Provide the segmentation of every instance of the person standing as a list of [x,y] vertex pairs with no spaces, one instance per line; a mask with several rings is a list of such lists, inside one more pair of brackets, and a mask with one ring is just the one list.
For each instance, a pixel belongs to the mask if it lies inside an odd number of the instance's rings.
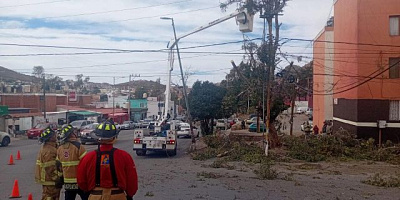
[[314,135],[318,135],[319,133],[319,129],[317,125],[314,125],[313,131],[314,133]]
[[94,133],[99,137],[99,145],[97,150],[88,153],[81,161],[78,166],[77,180],[80,188],[85,191],[90,192],[89,200],[132,200],[138,189],[138,179],[135,165],[133,160],[129,153],[127,152],[113,147],[117,135],[117,131],[114,123],[110,121],[106,121],[98,126]]
[[70,124],[62,128],[59,138],[60,138],[60,145],[57,151],[57,159],[61,162],[64,181],[65,196],[65,200],[75,200],[77,193],[81,198],[83,200],[87,200],[89,195],[89,194],[84,192],[78,187],[76,175],[78,165],[80,161],[86,154],[86,150],[77,139],[77,130],[73,127]]
[[56,133],[50,128],[46,128],[41,134],[39,138],[39,142],[43,144],[42,145],[38,153],[35,170],[35,181],[42,185],[42,200],[59,200],[60,195],[60,191],[62,187],[62,175],[60,167],[60,163],[56,161],[57,154]]

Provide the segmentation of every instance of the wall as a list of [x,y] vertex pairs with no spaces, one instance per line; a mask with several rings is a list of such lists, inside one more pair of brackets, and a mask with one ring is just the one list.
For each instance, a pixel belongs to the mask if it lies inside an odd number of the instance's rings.
[[[356,45],[351,45],[339,43],[334,44],[335,51],[334,62],[334,66],[335,66],[333,71],[335,75],[340,75],[334,77],[335,88],[335,92],[342,92],[334,95],[334,98],[339,98],[354,99],[358,98],[358,90],[356,89],[344,92],[348,87],[348,85],[358,81],[357,79],[349,76],[358,76],[358,50]],[[336,42],[358,43],[358,4],[359,0],[338,0],[334,6],[334,31],[335,29],[334,40]]]
[[[129,101],[131,102],[130,104],[132,109],[133,108],[147,108],[147,99],[134,99]],[[140,107],[141,102],[142,103],[144,104],[144,107]]]
[[[325,74],[325,46],[326,46],[324,42],[314,42],[313,47],[313,53],[314,51],[313,60],[313,89],[314,93],[323,93],[325,86],[325,80],[324,76],[316,74]],[[324,96],[320,95],[314,95],[313,100],[313,123],[321,129],[323,125],[325,113],[325,105]],[[325,40],[325,27],[321,33],[317,36],[316,41],[321,41]]]

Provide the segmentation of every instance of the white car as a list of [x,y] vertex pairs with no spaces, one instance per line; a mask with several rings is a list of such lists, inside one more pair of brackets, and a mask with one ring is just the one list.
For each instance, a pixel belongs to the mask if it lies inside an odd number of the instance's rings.
[[0,132],[0,145],[3,147],[8,146],[11,140],[9,139],[11,138],[9,134],[5,132]]
[[216,124],[216,128],[219,129],[221,129],[226,130],[228,127],[228,121],[225,119],[218,119]]
[[306,107],[298,107],[296,111],[297,114],[302,114],[306,112],[308,108]]
[[[177,136],[178,138],[183,137],[191,137],[190,129],[190,125],[187,123],[182,123],[181,122],[180,127],[177,132]],[[195,137],[199,137],[200,132],[197,128],[193,126],[193,132],[195,136]]]

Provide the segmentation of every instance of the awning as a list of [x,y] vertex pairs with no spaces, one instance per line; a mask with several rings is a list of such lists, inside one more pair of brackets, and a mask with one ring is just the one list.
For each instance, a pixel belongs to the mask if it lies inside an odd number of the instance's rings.
[[90,116],[99,116],[100,114],[96,112],[86,111],[70,111],[72,112],[68,112],[69,117],[71,115],[75,115]]

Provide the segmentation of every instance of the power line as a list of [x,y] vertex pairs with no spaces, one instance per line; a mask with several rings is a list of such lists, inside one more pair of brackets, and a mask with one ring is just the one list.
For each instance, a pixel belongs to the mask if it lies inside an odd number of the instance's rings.
[[197,9],[191,10],[180,12],[168,13],[160,15],[149,16],[145,17],[133,18],[130,19],[116,20],[104,22],[105,23],[121,22],[128,21],[140,20],[145,19],[152,18],[156,18],[164,16],[168,16],[181,14],[195,12],[205,10],[216,8],[220,7],[219,6],[219,5],[217,6],[209,7]]
[[39,2],[35,3],[21,4],[17,5],[1,6],[0,8],[6,8],[17,7],[30,6],[34,5],[49,4],[62,2],[71,1],[69,0],[57,0],[59,1],[55,1]]
[[341,91],[335,92],[333,92],[328,94],[312,93],[315,95],[333,95],[342,93],[346,92],[363,85],[374,79],[380,75],[386,72],[387,71],[388,71],[392,68],[398,66],[396,65],[400,64],[400,61],[398,61],[398,62],[390,66],[386,69],[379,73],[356,85]]
[[127,11],[134,10],[142,9],[147,8],[151,8],[163,6],[168,5],[177,4],[191,1],[193,0],[186,0],[182,1],[179,1],[167,3],[151,5],[147,6],[137,7],[123,9],[115,10],[103,11],[86,13],[76,14],[71,15],[67,15],[51,17],[46,17],[46,19],[52,19],[61,18],[72,17],[83,16],[101,14],[110,13]]
[[336,41],[317,40],[302,39],[296,38],[281,38],[291,41],[297,41],[310,42],[327,43],[342,44],[353,45],[368,46],[385,47],[389,47],[400,48],[400,46],[396,45],[381,44],[363,43],[344,42]]

